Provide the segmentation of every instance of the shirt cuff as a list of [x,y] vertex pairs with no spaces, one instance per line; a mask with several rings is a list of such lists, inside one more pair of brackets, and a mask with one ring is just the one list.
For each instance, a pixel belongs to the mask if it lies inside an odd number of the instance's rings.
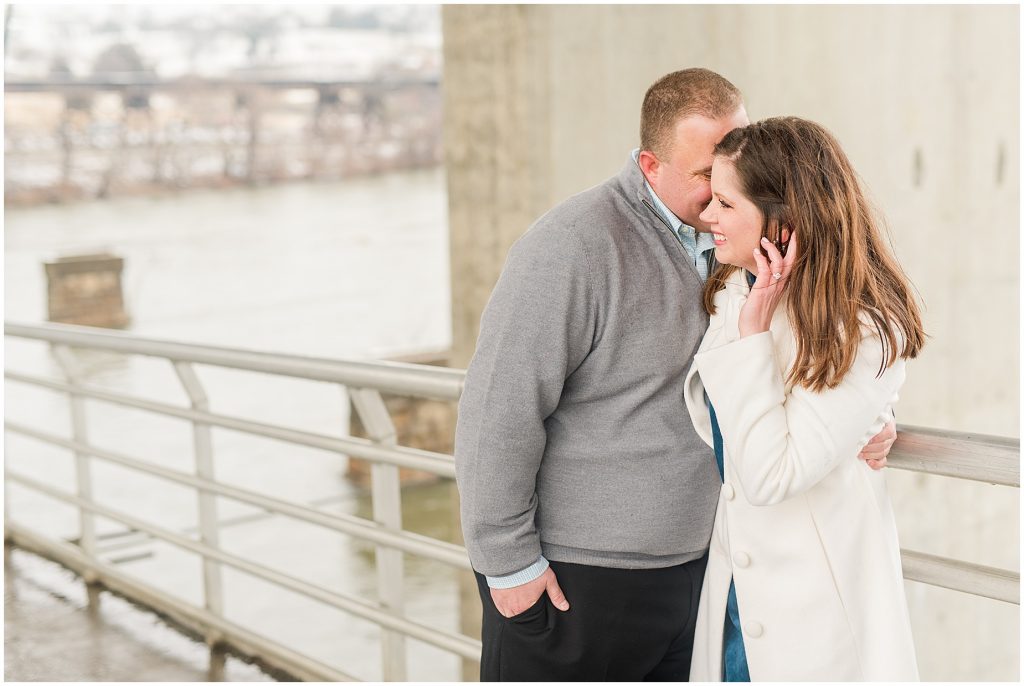
[[530,582],[541,576],[549,566],[549,562],[541,555],[536,562],[524,569],[508,575],[494,577],[490,576],[485,577],[490,588],[504,589],[516,587]]

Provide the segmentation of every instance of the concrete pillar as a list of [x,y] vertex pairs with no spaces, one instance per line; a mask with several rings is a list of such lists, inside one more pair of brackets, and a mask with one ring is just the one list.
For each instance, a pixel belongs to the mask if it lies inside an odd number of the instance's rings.
[[339,105],[340,101],[338,89],[321,86],[316,89],[317,99],[311,118],[310,134],[307,142],[309,165],[306,178],[314,179],[320,177],[324,172],[328,149],[334,142],[335,130],[340,119],[339,115]]
[[92,93],[70,93],[63,95],[65,106],[58,133],[62,151],[60,181],[59,186],[66,192],[72,187],[72,173],[74,166],[74,137],[81,134],[86,130],[91,117]]
[[264,106],[265,94],[256,87],[240,88],[236,95],[236,113],[244,120],[248,130],[248,138],[246,146],[245,179],[249,184],[254,184],[261,179],[260,172],[261,160],[259,156],[259,149],[261,138],[261,129]]
[[464,368],[472,355],[482,311],[504,262],[507,249],[552,202],[549,181],[553,169],[547,158],[551,129],[547,108],[546,24],[542,21],[543,7],[507,5],[465,6],[443,6],[444,62],[445,162],[448,174],[450,241],[453,305],[453,366]]
[[[482,312],[511,245],[534,220],[559,201],[617,173],[638,141],[639,111],[645,89],[660,75],[685,67],[702,66],[721,72],[742,90],[752,119],[793,114],[821,122],[836,134],[887,221],[897,255],[922,296],[929,340],[921,357],[911,363],[896,415],[903,423],[1012,436],[1019,435],[1019,12],[1016,6],[924,5],[908,6],[712,5],[447,5],[443,7],[445,148],[448,182],[453,314],[453,366],[464,367],[472,356]],[[895,472],[888,477],[903,546],[1016,569],[1019,557],[1019,492]],[[907,585],[923,677],[928,680],[1016,680],[1019,676],[1019,608],[914,584]]]

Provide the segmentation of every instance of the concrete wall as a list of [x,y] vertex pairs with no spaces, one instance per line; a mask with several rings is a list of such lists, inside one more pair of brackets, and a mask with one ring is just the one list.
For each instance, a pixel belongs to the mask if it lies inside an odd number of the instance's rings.
[[[1015,6],[533,6],[445,6],[445,136],[450,210],[454,365],[465,366],[472,354],[480,315],[510,245],[534,219],[560,200],[617,173],[638,140],[639,109],[645,89],[662,74],[688,66],[704,66],[722,73],[743,91],[752,120],[788,113],[826,124],[840,139],[889,224],[896,253],[921,294],[929,343],[920,359],[912,363],[897,414],[902,423],[1019,437],[1019,9]],[[1016,569],[1019,562],[1019,499],[1017,489],[951,482],[891,471],[888,477],[905,547]],[[1017,679],[1019,672],[1017,607],[909,583],[908,589],[925,679]]]

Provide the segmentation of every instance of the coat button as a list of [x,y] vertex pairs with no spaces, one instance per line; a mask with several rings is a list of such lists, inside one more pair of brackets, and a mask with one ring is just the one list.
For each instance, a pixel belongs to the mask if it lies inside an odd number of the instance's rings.
[[745,633],[752,638],[757,638],[763,635],[763,626],[757,622],[746,622],[744,626]]
[[745,568],[749,566],[751,561],[750,557],[746,552],[739,551],[733,554],[733,561],[736,566],[740,568]]
[[735,495],[735,491],[734,487],[730,484],[727,483],[722,485],[722,494],[724,498],[728,501],[734,500]]

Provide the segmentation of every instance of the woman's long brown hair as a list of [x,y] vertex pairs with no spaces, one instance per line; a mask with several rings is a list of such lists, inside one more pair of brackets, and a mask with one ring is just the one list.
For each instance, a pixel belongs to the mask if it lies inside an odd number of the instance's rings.
[[[856,173],[835,138],[819,124],[793,117],[770,118],[730,132],[715,148],[715,155],[725,157],[734,165],[744,194],[758,207],[764,218],[763,232],[769,236],[787,226],[796,233],[798,254],[787,281],[788,313],[797,343],[796,360],[785,381],[816,391],[837,387],[853,364],[861,338],[861,318],[866,314],[877,331],[883,345],[883,360],[879,375],[899,358],[915,358],[925,341],[919,311],[906,276],[883,242],[878,221],[863,192]],[[737,267],[723,264],[709,277],[704,290],[704,307],[710,313],[714,313],[713,297]]]

